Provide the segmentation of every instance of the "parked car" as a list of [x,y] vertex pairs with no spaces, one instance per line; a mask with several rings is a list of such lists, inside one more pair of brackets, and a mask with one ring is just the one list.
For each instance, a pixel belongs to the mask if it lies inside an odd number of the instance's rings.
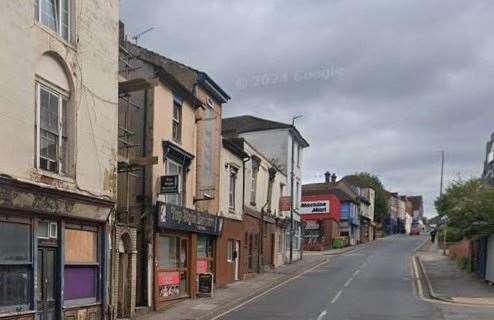
[[420,235],[420,229],[418,225],[416,226],[412,226],[410,231],[409,235]]

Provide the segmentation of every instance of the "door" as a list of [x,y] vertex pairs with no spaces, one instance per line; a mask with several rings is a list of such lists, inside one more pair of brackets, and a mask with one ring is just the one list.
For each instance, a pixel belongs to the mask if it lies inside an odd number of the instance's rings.
[[235,241],[235,249],[233,255],[234,253],[234,258],[235,270],[234,272],[235,278],[234,278],[236,281],[239,280],[239,257],[240,245],[240,241]]
[[129,260],[128,253],[124,252],[119,254],[119,282],[118,303],[118,307],[117,314],[119,318],[125,318],[130,317],[129,303],[128,298],[130,298],[130,291],[128,286],[129,282]]
[[55,277],[57,264],[56,262],[57,252],[56,248],[48,247],[39,247],[38,252],[37,279],[37,302],[38,320],[52,320],[56,319],[56,294]]

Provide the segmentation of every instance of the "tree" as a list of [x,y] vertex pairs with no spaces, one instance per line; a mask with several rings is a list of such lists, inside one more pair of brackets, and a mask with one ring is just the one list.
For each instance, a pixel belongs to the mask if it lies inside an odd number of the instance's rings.
[[441,216],[447,215],[449,219],[449,226],[460,230],[461,234],[468,237],[475,235],[494,232],[494,187],[488,185],[484,183],[479,179],[472,179],[466,180],[458,179],[450,184],[443,195],[437,198],[435,202],[435,206],[438,213]]
[[354,175],[359,177],[363,181],[369,185],[375,192],[374,218],[375,221],[382,224],[389,213],[389,204],[386,197],[386,192],[383,184],[379,178],[375,175],[366,172],[354,173]]

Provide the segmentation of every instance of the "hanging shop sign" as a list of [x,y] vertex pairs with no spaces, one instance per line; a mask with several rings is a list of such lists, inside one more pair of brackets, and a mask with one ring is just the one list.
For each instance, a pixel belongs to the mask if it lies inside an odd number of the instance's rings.
[[173,272],[159,272],[158,274],[159,296],[163,298],[177,297],[180,296],[180,274],[177,270]]
[[161,176],[160,183],[160,193],[163,194],[176,194],[178,193],[179,183],[179,176],[177,175],[163,175],[165,176]]
[[210,214],[191,209],[162,202],[158,202],[158,227],[165,229],[170,229],[217,235],[221,234],[223,226],[223,218]]
[[209,273],[200,273],[198,276],[198,295],[203,296],[212,296],[213,294],[213,274]]
[[328,200],[319,200],[315,201],[302,201],[301,204],[299,211],[300,214],[314,214],[329,213],[330,211],[330,201]]

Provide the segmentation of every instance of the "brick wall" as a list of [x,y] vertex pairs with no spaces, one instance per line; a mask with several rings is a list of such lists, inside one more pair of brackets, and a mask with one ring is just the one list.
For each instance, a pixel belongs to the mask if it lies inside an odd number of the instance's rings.
[[449,256],[451,259],[460,260],[464,258],[469,259],[471,258],[472,252],[472,245],[470,240],[466,239],[463,240],[455,243],[448,244]]

